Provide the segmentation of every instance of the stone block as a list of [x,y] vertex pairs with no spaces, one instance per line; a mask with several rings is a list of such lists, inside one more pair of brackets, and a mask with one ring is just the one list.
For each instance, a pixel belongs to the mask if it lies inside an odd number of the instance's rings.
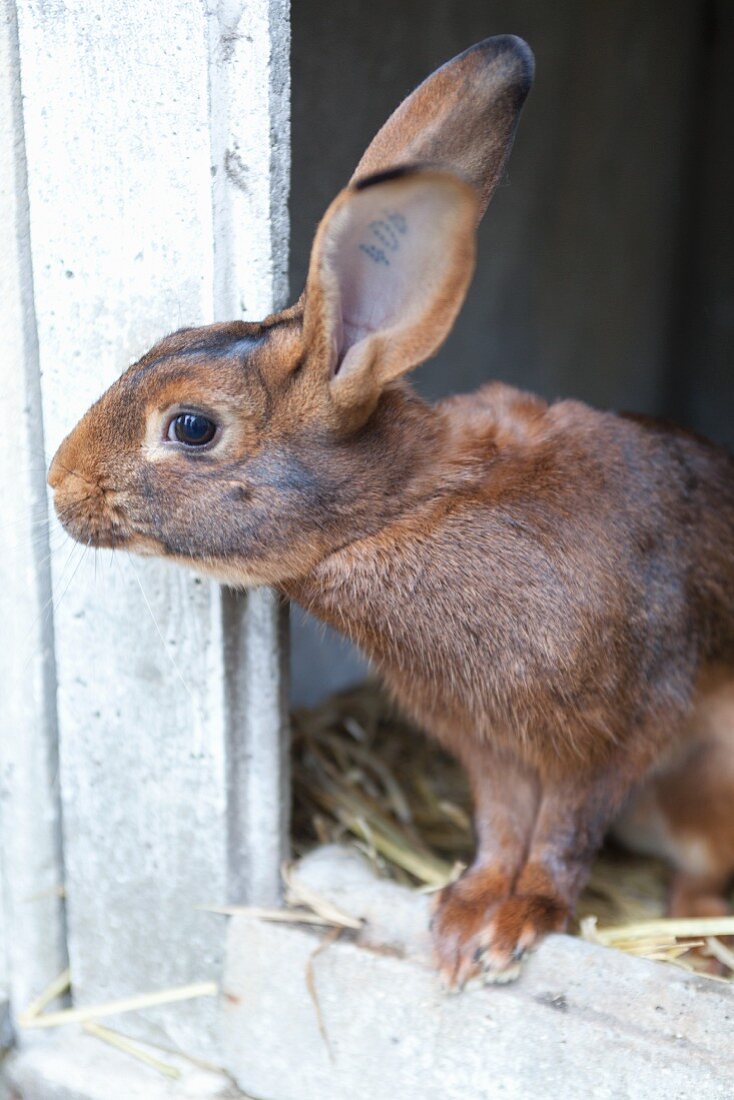
[[571,1100],[684,1100],[697,1095],[713,1100],[727,1100],[734,1092],[734,1060],[731,1041],[734,992],[723,984],[565,936],[550,937],[530,959],[518,983],[478,988],[456,995],[444,994],[426,958],[426,898],[391,883],[377,884],[360,858],[331,848],[309,857],[295,874],[352,915],[366,918],[366,929],[355,937],[348,933],[324,948],[324,932],[236,917],[230,924],[224,984],[225,1064],[242,1089],[266,1100],[413,1100],[518,1100],[555,1095]]

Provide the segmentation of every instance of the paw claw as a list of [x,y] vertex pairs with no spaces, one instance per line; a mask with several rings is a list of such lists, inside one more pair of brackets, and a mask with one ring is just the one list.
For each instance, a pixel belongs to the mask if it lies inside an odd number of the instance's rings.
[[485,985],[500,984],[508,984],[518,979],[522,970],[522,966],[519,962],[515,964],[507,966],[502,969],[488,969],[483,972],[483,981]]
[[566,912],[554,899],[537,896],[515,895],[487,903],[486,898],[465,898],[453,888],[443,892],[433,920],[433,934],[437,960],[444,988],[453,993],[459,992],[470,983],[497,984],[514,981],[520,974],[525,957],[546,932],[559,929],[564,923]]

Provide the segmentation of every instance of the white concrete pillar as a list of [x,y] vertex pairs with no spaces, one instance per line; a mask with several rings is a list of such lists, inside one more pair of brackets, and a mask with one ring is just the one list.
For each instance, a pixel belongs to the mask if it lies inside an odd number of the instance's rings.
[[[213,7],[210,23],[211,121],[214,254],[214,320],[226,320],[239,316],[255,321],[288,303],[288,275],[290,131],[289,0],[222,0]],[[222,589],[224,625],[228,661],[226,710],[228,733],[229,845],[230,891],[235,899],[270,906],[280,896],[280,867],[287,851],[289,795],[286,668],[287,646],[287,609],[272,592],[262,589],[243,595]]]
[[[5,900],[4,879],[2,871],[3,855],[0,846],[0,1060],[12,1042],[12,1030],[10,1018],[9,997],[9,974],[7,948],[7,938],[5,914]],[[0,1082],[0,1097],[2,1097],[2,1086]]]
[[[162,334],[180,326],[266,312],[282,298],[287,243],[288,59],[287,3],[262,0],[214,3],[76,0],[46,4],[18,0],[36,307],[47,457],[100,391]],[[275,892],[284,831],[278,762],[282,755],[282,651],[275,640],[279,610],[266,592],[236,601],[206,581],[165,565],[64,546],[52,552],[69,944],[75,999],[81,1003],[218,976],[224,936],[223,920],[198,908],[239,899],[249,891],[239,867],[258,868],[259,897],[268,898]],[[217,1008],[209,998],[150,1013],[134,1030],[178,1044],[191,1053],[212,1053]],[[257,789],[247,789],[246,776],[259,774]],[[236,663],[225,660],[225,650],[243,657]]]
[[14,1010],[19,1012],[67,965],[62,896],[63,876],[61,859],[52,618],[45,482],[45,463],[29,233],[29,219],[15,12],[15,4],[4,0],[0,9],[0,300],[3,324],[3,348],[0,364],[2,407],[0,456],[3,491],[0,521],[0,682],[0,867],[4,913],[0,918],[0,984],[10,988]]

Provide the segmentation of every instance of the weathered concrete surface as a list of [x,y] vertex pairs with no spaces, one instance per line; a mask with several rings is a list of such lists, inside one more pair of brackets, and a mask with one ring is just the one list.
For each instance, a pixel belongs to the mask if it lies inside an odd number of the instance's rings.
[[9,1049],[12,1043],[13,1035],[10,1006],[5,993],[0,991],[0,1059],[5,1051]]
[[[0,1020],[4,1019],[7,1005],[9,974],[5,912],[2,845],[0,843]],[[3,1044],[0,1039],[0,1053],[3,1049]],[[0,838],[2,827],[0,818]]]
[[91,1037],[67,1033],[36,1042],[21,1052],[13,1054],[0,1069],[0,1100],[5,1100],[4,1087],[8,1090],[8,1100],[115,1100],[230,1100],[242,1100],[242,1094],[225,1075],[194,1066],[175,1056],[149,1048],[147,1052],[179,1070],[182,1076],[174,1080]]
[[2,519],[0,529],[0,687],[2,703],[0,730],[0,874],[3,878],[4,921],[0,915],[0,993],[6,981],[16,1010],[20,1010],[67,965],[61,889],[64,877],[61,856],[52,617],[45,481],[44,443],[30,249],[28,205],[15,4],[5,0],[0,5],[0,305],[3,322],[3,346],[0,360],[3,418]]
[[[218,976],[220,935],[216,920],[194,908],[226,896],[223,684],[219,596],[214,587],[160,564],[85,552],[53,529],[53,569],[61,770],[70,955],[76,1000],[81,1004]],[[138,0],[100,8],[93,4],[37,4],[23,0],[18,7],[37,321],[48,459],[94,398],[137,356],[168,330],[211,320],[213,279],[207,27],[201,6],[174,1],[152,6]],[[161,1022],[158,1036],[210,1054],[215,1021],[210,1001],[204,999],[173,1015],[165,1008],[148,1017]]]
[[243,594],[222,590],[227,692],[227,874],[230,901],[267,905],[277,904],[281,893],[281,867],[289,849],[290,766],[287,683],[288,641],[287,605],[271,590],[262,588]]
[[337,845],[327,845],[314,850],[293,868],[293,880],[328,898],[343,911],[362,920],[365,924],[356,938],[360,945],[388,949],[428,963],[432,954],[428,925],[431,900],[429,895],[411,891],[392,881],[377,877],[368,862],[357,855],[353,849]]
[[[456,996],[445,996],[424,959],[426,899],[409,893],[400,902],[400,927],[390,928],[395,890],[382,892],[384,910],[376,908],[374,886],[352,857],[319,854],[300,871],[307,881],[355,916],[367,915],[384,929],[395,946],[406,932],[424,939],[405,956],[378,952],[343,939],[316,955],[322,936],[311,931],[235,917],[230,927],[224,988],[226,1064],[242,1088],[268,1100],[392,1100],[489,1100],[557,1095],[569,1100],[688,1100],[693,1096],[727,1100],[734,1091],[734,1053],[731,1042],[734,996],[729,988],[644,960],[638,960],[564,936],[553,937],[531,958],[520,981],[510,986],[475,989]],[[324,1033],[307,982],[310,969]]]
[[214,280],[214,319],[227,321],[239,316],[256,321],[287,304],[288,290],[290,147],[290,0],[218,0],[209,6],[212,191],[215,247]]
[[[20,0],[18,7],[35,297],[47,459],[86,408],[125,366],[167,331],[228,316],[265,314],[283,293],[288,159],[287,3],[283,0],[225,0],[210,4],[130,0],[110,6],[90,3],[41,4]],[[52,548],[61,776],[70,952],[76,1002],[87,1003],[218,976],[222,952],[222,921],[198,907],[240,899],[256,888],[263,902],[275,898],[285,831],[279,768],[282,740],[283,669],[278,639],[281,611],[269,593],[254,593],[239,621],[237,646],[259,653],[239,671],[226,666],[227,633],[240,608],[216,586],[166,565],[90,553],[71,545],[54,526]],[[210,1057],[216,1049],[216,1008],[204,998],[174,1009],[156,1009],[131,1028]],[[230,779],[247,764],[254,779],[244,793]],[[276,152],[271,151],[270,129],[280,133]],[[236,88],[247,77],[247,98]],[[240,725],[245,704],[250,726]]]

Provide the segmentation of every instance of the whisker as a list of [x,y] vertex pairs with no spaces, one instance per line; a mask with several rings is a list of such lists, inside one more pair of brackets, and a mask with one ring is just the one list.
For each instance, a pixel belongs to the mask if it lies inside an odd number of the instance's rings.
[[36,569],[45,569],[49,564],[57,552],[63,547],[63,543],[59,543],[56,547],[52,547],[43,557],[36,559],[34,556],[34,565]]
[[[58,576],[57,586],[60,586],[64,581],[75,554],[80,545],[72,540],[67,536],[70,540],[72,544],[63,566]],[[52,558],[58,556],[65,545],[63,542],[56,555],[52,554]],[[53,595],[49,601],[53,606]]]
[[51,539],[55,535],[44,530],[35,532],[8,532],[0,532],[0,542],[12,552],[17,553],[24,549],[28,549],[35,552],[42,550],[47,546],[51,545]]
[[2,524],[0,524],[0,531],[17,530],[20,526],[24,529],[36,529],[41,527],[46,528],[50,525],[50,519],[48,515],[34,517],[28,523],[25,518],[16,517],[12,519],[8,519]]
[[82,551],[66,584],[61,594],[54,603],[52,609],[52,614],[54,617],[57,613],[62,601],[70,587],[89,548],[89,543],[82,547]]
[[134,576],[140,589],[142,596],[160,639],[163,645],[164,650],[174,669],[179,679],[192,702],[196,705],[196,700],[194,695],[184,677],[176,661],[171,653],[154,613],[137,571],[131,559],[128,558]]
[[[45,627],[49,620],[53,621],[52,617],[55,610],[53,591],[34,617],[28,629],[27,639],[28,641],[38,626]],[[44,560],[38,563],[37,569],[47,571],[51,559],[62,552],[63,542],[55,551],[51,551]],[[59,583],[61,584],[78,545],[74,542],[61,572]],[[32,659],[30,655],[24,666],[24,672]],[[67,540],[71,541],[64,531],[63,533]]]

